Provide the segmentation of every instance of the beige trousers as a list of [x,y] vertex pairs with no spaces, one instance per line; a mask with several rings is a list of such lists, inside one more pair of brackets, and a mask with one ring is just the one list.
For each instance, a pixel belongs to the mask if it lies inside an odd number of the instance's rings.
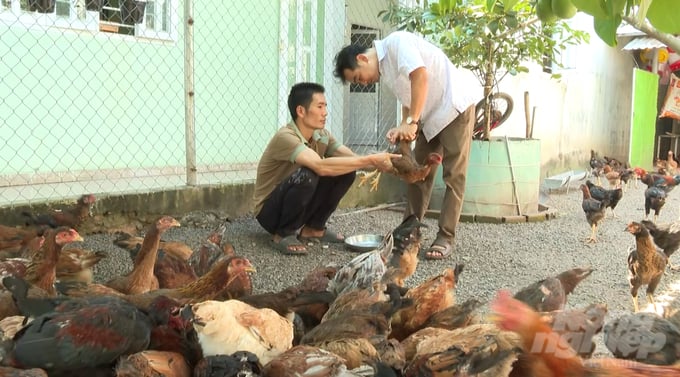
[[[417,134],[414,150],[414,156],[417,161],[424,161],[428,154],[434,152],[442,154],[443,180],[445,184],[445,191],[438,222],[439,228],[436,243],[440,244],[444,241],[453,242],[462,207],[466,181],[466,174],[468,166],[473,126],[475,118],[475,108],[473,104],[455,119],[428,143],[421,131]],[[424,181],[408,185],[407,192],[407,203],[404,218],[414,213],[421,220],[429,206],[437,169],[433,169]]]

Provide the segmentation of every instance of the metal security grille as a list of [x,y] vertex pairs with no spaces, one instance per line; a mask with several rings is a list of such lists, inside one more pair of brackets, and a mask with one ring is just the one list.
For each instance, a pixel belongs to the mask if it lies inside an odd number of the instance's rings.
[[291,119],[286,103],[289,89],[295,82],[310,81],[324,84],[329,105],[329,130],[358,153],[385,148],[384,132],[395,124],[397,105],[393,98],[381,93],[379,84],[364,88],[343,86],[333,76],[333,58],[340,48],[351,41],[368,45],[389,30],[376,15],[387,7],[386,2],[293,0],[239,2],[176,0],[0,0],[0,202],[0,206],[76,197],[84,193],[110,193],[143,192],[198,185],[219,185],[253,181],[259,156],[276,130]]

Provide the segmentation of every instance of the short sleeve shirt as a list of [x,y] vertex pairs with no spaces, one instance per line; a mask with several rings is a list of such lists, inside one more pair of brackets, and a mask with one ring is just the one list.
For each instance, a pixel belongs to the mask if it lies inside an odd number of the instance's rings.
[[409,76],[416,68],[426,67],[428,75],[428,91],[423,111],[421,115],[424,136],[429,141],[456,118],[462,112],[482,98],[482,89],[481,85],[472,71],[455,67],[441,49],[424,39],[412,33],[397,30],[381,40],[374,41],[377,54],[381,85],[386,85],[402,104],[410,108],[411,100],[411,86]]
[[294,123],[290,123],[277,131],[270,141],[262,155],[258,164],[253,198],[254,202],[254,210],[256,214],[261,210],[264,202],[275,188],[287,177],[300,167],[295,161],[298,155],[305,149],[311,149],[322,158],[332,156],[341,145],[327,129],[316,130],[310,141],[305,140]]

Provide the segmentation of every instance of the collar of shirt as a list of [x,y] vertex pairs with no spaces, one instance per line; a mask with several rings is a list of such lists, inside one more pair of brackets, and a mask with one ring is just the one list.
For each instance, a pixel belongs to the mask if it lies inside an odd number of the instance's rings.
[[[314,130],[312,137],[312,140],[318,143],[325,144],[327,145],[329,142],[329,138],[328,136],[321,133],[320,130]],[[296,124],[292,121],[289,125],[295,132],[303,143],[308,146],[309,146],[309,141],[304,138]]]

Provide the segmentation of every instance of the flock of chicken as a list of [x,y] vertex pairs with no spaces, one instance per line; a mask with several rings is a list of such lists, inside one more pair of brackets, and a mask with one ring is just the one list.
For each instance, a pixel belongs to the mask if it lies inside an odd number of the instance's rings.
[[[0,226],[0,376],[115,376],[119,377],[296,376],[537,376],[679,376],[680,313],[670,313],[664,318],[652,313],[633,312],[605,323],[607,305],[599,304],[565,310],[567,297],[593,270],[586,267],[573,268],[531,284],[513,294],[502,290],[490,304],[493,313],[486,318],[479,311],[483,303],[473,299],[457,303],[454,291],[465,266],[457,264],[413,287],[404,283],[417,269],[423,224],[412,215],[386,235],[377,249],[358,255],[346,263],[313,268],[300,281],[278,292],[254,293],[251,279],[256,268],[223,240],[226,223],[214,230],[195,251],[182,242],[164,241],[161,236],[169,229],[180,225],[175,218],[164,215],[148,226],[143,235],[119,234],[114,244],[129,251],[133,270],[101,284],[93,283],[91,268],[105,255],[75,247],[83,238],[77,231],[90,214],[96,198],[84,194],[73,207],[37,215],[26,213],[26,227]],[[666,267],[667,257],[661,252],[649,257],[646,250],[654,250],[651,235],[664,233],[661,223],[631,223],[627,228],[638,240],[636,251],[631,252],[631,292],[635,298],[640,285],[648,284],[648,298],[661,275]],[[601,331],[614,358],[590,358],[596,348],[592,338]],[[583,188],[584,198],[597,195],[595,185]],[[602,199],[599,207],[615,209],[612,200]],[[678,247],[679,240],[667,245],[668,254]]]
[[[645,216],[643,221],[629,223],[625,229],[635,237],[635,246],[629,250],[628,257],[629,284],[635,312],[639,311],[638,292],[642,286],[646,286],[646,296],[648,301],[656,309],[654,293],[667,268],[677,270],[669,261],[670,256],[680,247],[680,221],[661,224],[657,223],[659,212],[665,204],[667,196],[680,182],[680,175],[677,170],[679,164],[674,158],[673,152],[669,150],[667,160],[656,160],[656,172],[650,173],[639,167],[632,168],[612,158],[599,158],[596,152],[591,150],[590,166],[593,174],[599,181],[603,175],[610,185],[607,189],[588,180],[580,186],[583,193],[582,208],[591,227],[591,234],[586,242],[597,242],[596,234],[598,225],[605,219],[608,207],[614,217],[614,209],[622,198],[626,186],[634,181],[636,185],[638,179],[647,186],[644,195]],[[655,211],[653,221],[648,220],[651,210]]]

